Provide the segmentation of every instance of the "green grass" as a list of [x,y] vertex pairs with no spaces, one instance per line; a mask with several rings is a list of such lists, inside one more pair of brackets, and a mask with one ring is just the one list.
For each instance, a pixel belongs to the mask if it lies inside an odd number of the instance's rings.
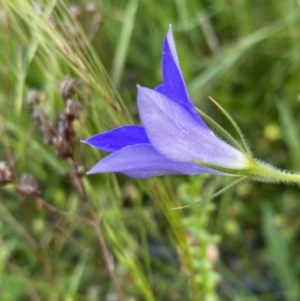
[[[74,164],[58,156],[53,145],[44,144],[38,124],[32,117],[26,101],[29,90],[38,89],[42,100],[39,106],[46,114],[49,121],[55,126],[64,108],[59,84],[67,75],[79,79],[79,84],[73,99],[80,107],[79,119],[74,122],[74,162],[87,170],[105,154],[79,143],[81,139],[124,124],[139,122],[136,103],[136,83],[153,88],[161,83],[161,47],[168,25],[172,24],[181,66],[192,99],[198,107],[236,138],[235,129],[208,99],[209,94],[222,105],[239,125],[254,156],[281,168],[294,171],[300,171],[299,123],[300,9],[297,1],[191,1],[178,0],[161,2],[153,0],[95,1],[95,7],[87,9],[85,1],[40,1],[39,5],[30,0],[3,0],[0,5],[0,161],[5,161],[13,171],[14,184],[2,185],[0,192],[0,300],[122,300],[189,300],[213,301],[218,300],[299,300],[300,279],[299,250],[299,187],[259,183],[243,181],[211,202],[182,210],[171,209],[204,200],[230,183],[230,179],[214,176],[199,175],[191,177],[173,176],[137,181],[118,174],[97,175],[74,178]],[[40,197],[27,197],[15,190],[25,172],[32,174],[39,184]],[[81,11],[79,19],[74,16],[74,2]],[[109,273],[107,259],[114,264]],[[82,196],[81,183],[86,194]]]

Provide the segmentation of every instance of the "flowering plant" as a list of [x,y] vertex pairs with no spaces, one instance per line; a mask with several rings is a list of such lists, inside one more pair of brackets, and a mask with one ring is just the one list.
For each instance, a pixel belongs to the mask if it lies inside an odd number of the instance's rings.
[[[235,148],[215,135],[198,114],[195,107],[189,98],[177,55],[171,25],[163,42],[162,71],[163,83],[155,89],[137,86],[138,92],[137,96],[139,113],[143,126],[133,125],[127,125],[90,137],[82,142],[112,154],[100,160],[87,174],[114,172],[120,172],[134,178],[146,178],[170,174],[176,174],[191,175],[205,173],[232,176],[244,177],[267,181],[286,181],[295,182],[300,181],[300,175],[290,174],[276,170],[270,166],[254,159],[245,143],[245,150]],[[242,138],[243,138],[238,128],[236,127]]]

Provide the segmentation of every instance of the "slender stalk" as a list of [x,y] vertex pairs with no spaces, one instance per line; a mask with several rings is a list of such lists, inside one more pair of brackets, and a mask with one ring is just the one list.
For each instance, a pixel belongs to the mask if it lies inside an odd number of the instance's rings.
[[278,170],[267,164],[265,164],[260,162],[256,162],[251,171],[253,174],[250,178],[256,179],[269,182],[289,182],[300,183],[300,174],[293,174]]
[[246,178],[260,181],[265,182],[279,182],[300,183],[300,174],[296,174],[288,173],[284,171],[281,171],[270,165],[259,161],[252,158],[253,157],[248,157],[249,163],[249,167],[244,169],[235,169],[208,163],[200,161],[194,161],[203,166],[211,168],[228,174],[229,175],[237,177],[242,177]]
[[[111,258],[108,248],[106,244],[104,236],[101,230],[99,225],[99,221],[96,217],[88,200],[82,180],[77,171],[78,167],[76,163],[73,159],[69,156],[68,161],[72,169],[72,177],[73,183],[78,192],[80,198],[84,204],[91,218],[87,218],[80,216],[71,214],[67,212],[60,210],[54,206],[45,201],[41,198],[35,193],[31,191],[27,190],[14,181],[11,183],[14,185],[15,189],[18,194],[23,196],[30,197],[37,203],[51,212],[58,214],[67,218],[75,218],[93,227],[95,231],[97,238],[98,243],[103,255],[107,270],[112,281],[120,301],[125,301],[125,298],[119,284],[116,276],[114,272],[114,265]],[[31,245],[36,249],[38,259],[41,264],[43,270],[48,277],[51,282],[56,285],[55,279],[42,251],[38,246],[34,239],[32,238],[23,231],[26,235],[26,237]]]
[[[44,273],[47,277],[52,285],[56,286],[57,282],[52,272],[52,270],[48,262],[48,260],[44,253],[42,249],[32,235],[23,230],[24,229],[19,227],[21,226],[15,222],[13,223],[17,225],[20,231],[21,228],[22,230],[22,234],[26,236],[25,237],[27,240],[29,244],[33,248],[36,253],[37,261],[39,262],[42,269]],[[16,183],[14,181],[13,184],[16,191],[19,195],[26,196],[30,196],[23,188]]]
[[92,208],[88,200],[83,183],[81,178],[77,172],[77,165],[75,161],[70,157],[68,161],[72,169],[72,176],[74,185],[78,191],[80,197],[82,201],[85,205],[89,213],[91,219],[91,223],[95,231],[97,238],[98,243],[102,252],[109,275],[112,281],[118,295],[119,301],[126,301],[122,291],[116,276],[114,272],[114,265],[111,259],[111,255],[110,254],[103,234],[99,225],[99,222],[95,216]]

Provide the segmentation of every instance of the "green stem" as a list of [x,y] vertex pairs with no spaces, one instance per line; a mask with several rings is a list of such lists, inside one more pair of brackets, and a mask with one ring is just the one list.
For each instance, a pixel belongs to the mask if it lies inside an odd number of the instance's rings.
[[300,183],[300,174],[294,174],[288,173],[278,170],[271,166],[267,164],[255,161],[254,163],[255,163],[250,172],[253,175],[248,175],[252,178],[255,178],[259,180],[273,182],[271,181],[278,182],[291,182]]
[[237,169],[229,168],[212,164],[206,162],[198,161],[194,161],[194,162],[206,167],[226,173],[229,175],[234,176],[248,178],[255,180],[258,180],[264,182],[289,182],[300,183],[300,174],[294,174],[281,171],[270,165],[256,160],[248,156],[249,163],[249,167],[245,169]]

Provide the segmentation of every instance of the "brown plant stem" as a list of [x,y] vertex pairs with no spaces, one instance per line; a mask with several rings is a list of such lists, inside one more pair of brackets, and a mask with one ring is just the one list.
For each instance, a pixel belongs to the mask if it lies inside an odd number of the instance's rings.
[[[57,284],[56,280],[54,276],[50,267],[49,266],[48,261],[43,251],[38,244],[34,239],[32,236],[30,236],[32,239],[34,243],[35,244],[30,244],[36,252],[37,259],[40,264],[43,271],[48,278],[51,284],[56,286]],[[22,187],[17,184],[18,183],[13,182],[13,184],[17,193],[21,196],[25,196],[29,197],[33,195],[28,194]],[[29,235],[28,233],[27,236]]]
[[72,169],[72,177],[73,183],[78,192],[81,199],[88,211],[91,219],[91,223],[95,231],[100,249],[101,249],[109,275],[112,281],[120,301],[126,301],[116,276],[114,272],[114,265],[111,259],[111,257],[106,244],[104,236],[99,225],[99,221],[97,221],[91,206],[88,200],[82,180],[82,179],[77,173],[77,165],[73,158],[68,158],[68,161]]
[[[36,253],[37,259],[40,264],[43,271],[53,285],[56,285],[56,281],[54,275],[49,267],[48,262],[44,253],[33,236],[20,225],[16,219],[12,218],[9,220],[16,226],[19,231],[21,231],[27,242],[32,248]],[[14,167],[15,165],[15,159],[11,150],[9,142],[8,135],[6,127],[5,126],[5,131],[3,136],[4,138],[4,146],[5,154],[9,163],[11,169],[12,175],[12,182],[19,197],[25,196],[23,192],[22,194],[20,190],[21,187],[16,183],[17,175]],[[26,219],[27,215],[28,216],[26,208],[23,213]],[[1,209],[6,209],[3,205]],[[27,221],[28,224],[28,218]],[[20,203],[20,198],[19,201]]]
[[[116,276],[114,272],[114,266],[109,252],[102,232],[99,226],[99,221],[97,220],[87,199],[84,187],[82,182],[80,178],[73,171],[72,175],[76,181],[74,185],[77,189],[81,199],[83,201],[87,208],[91,217],[91,220],[78,215],[71,214],[67,212],[61,210],[51,205],[40,197],[36,195],[29,193],[20,186],[18,184],[14,184],[16,191],[20,194],[24,196],[31,197],[39,205],[53,213],[58,214],[67,218],[74,217],[79,220],[93,227],[95,231],[97,238],[98,243],[102,252],[105,263],[109,274],[118,295],[120,301],[125,301],[125,298],[119,284]],[[54,285],[56,280],[53,277],[51,270],[44,260],[43,255],[40,248],[37,248],[37,255],[39,262],[40,262],[45,273],[49,278]],[[73,165],[75,172],[76,170],[76,163],[70,158],[69,163]]]

